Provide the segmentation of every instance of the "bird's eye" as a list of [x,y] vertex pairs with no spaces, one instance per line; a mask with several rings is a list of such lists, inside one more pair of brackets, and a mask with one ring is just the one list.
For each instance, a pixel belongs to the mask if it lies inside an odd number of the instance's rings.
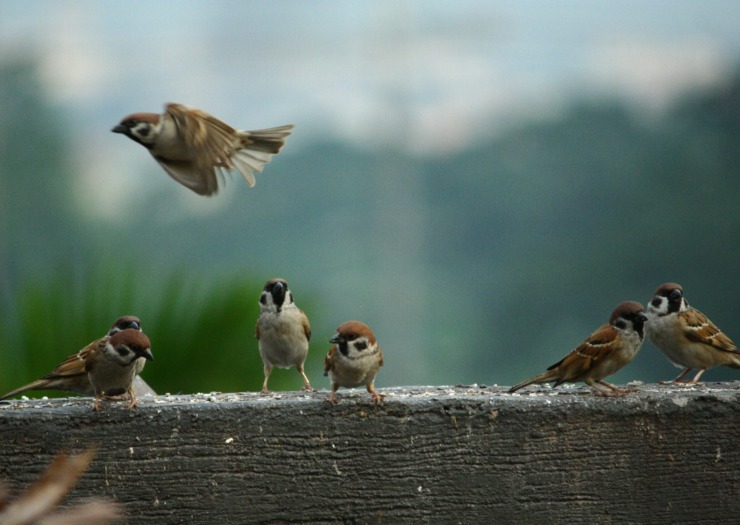
[[357,337],[357,335],[355,334],[348,334],[347,338],[345,338],[349,341],[354,341]]

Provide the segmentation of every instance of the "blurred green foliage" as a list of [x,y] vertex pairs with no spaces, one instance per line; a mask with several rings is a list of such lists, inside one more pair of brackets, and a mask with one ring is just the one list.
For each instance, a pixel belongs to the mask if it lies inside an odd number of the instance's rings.
[[[142,375],[158,393],[189,393],[218,391],[259,391],[263,377],[262,364],[254,335],[254,324],[259,314],[258,299],[264,283],[235,275],[210,280],[184,271],[173,271],[161,282],[149,275],[141,275],[136,264],[110,261],[85,270],[63,267],[40,279],[21,282],[13,295],[19,298],[14,312],[0,310],[0,360],[7,365],[0,369],[0,387],[4,391],[33,380],[49,372],[61,361],[93,340],[103,336],[116,318],[127,313],[140,316],[144,331],[151,340],[155,361],[148,364]],[[269,384],[272,390],[298,389],[302,383],[297,372],[275,370]],[[322,349],[310,353],[308,367],[323,360]],[[30,392],[32,396],[53,395],[48,392],[38,393]],[[7,323],[15,317],[18,323]]]

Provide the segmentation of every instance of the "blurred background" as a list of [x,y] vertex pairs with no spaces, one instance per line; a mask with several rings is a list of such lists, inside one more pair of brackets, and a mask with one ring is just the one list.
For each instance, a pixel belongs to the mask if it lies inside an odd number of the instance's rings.
[[[285,277],[314,328],[307,373],[315,387],[327,388],[321,365],[335,327],[351,318],[372,326],[387,357],[377,382],[380,386],[422,384],[513,384],[550,366],[608,319],[612,308],[625,299],[646,303],[657,286],[669,280],[684,284],[687,298],[737,342],[740,217],[740,2],[535,1],[501,2],[478,1],[150,2],[0,0],[0,390],[4,391],[45,374],[65,358],[104,333],[119,314],[139,314],[157,357],[142,375],[160,393],[260,390],[262,369],[253,333],[260,290],[268,278]],[[243,130],[295,123],[295,133],[251,189],[237,176],[214,198],[202,198],[172,181],[142,147],[109,130],[130,112],[160,112],[167,101],[199,107]],[[615,382],[668,380],[679,373],[648,341],[632,364],[613,378]],[[276,370],[271,377],[272,389],[298,389],[302,384],[296,371]],[[740,379],[736,370],[712,369],[705,380]]]

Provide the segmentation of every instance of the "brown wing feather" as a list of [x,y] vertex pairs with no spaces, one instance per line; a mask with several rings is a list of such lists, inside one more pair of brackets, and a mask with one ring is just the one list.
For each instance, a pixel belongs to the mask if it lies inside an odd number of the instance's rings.
[[575,349],[570,352],[565,358],[558,363],[547,369],[550,370],[558,369],[560,373],[555,385],[556,386],[564,382],[568,382],[577,381],[585,375],[591,370],[600,362],[615,351],[614,342],[617,336],[616,330],[610,324],[605,324],[596,331],[585,341]]
[[235,153],[234,134],[236,130],[224,122],[201,110],[189,108],[180,104],[167,104],[166,111],[175,121],[188,148],[195,152],[194,156],[196,165],[201,172],[212,171],[214,166],[219,166],[231,169],[230,157]]
[[694,308],[690,308],[680,314],[679,318],[687,338],[693,341],[706,344],[723,351],[738,353],[737,347],[729,337],[727,336],[702,313]]
[[307,341],[310,341],[311,337],[311,329],[309,321],[307,317],[304,312],[301,311],[302,316],[301,317],[302,324],[305,336],[306,336]]
[[255,326],[255,338],[259,340],[261,336],[261,333],[259,324],[259,320],[258,320]]
[[201,110],[190,108],[180,104],[171,103],[166,105],[165,111],[178,128],[187,148],[192,152],[192,161],[179,162],[154,156],[170,176],[190,189],[201,195],[212,195],[218,191],[219,179],[233,169],[241,173],[250,187],[255,185],[254,172],[261,172],[265,164],[270,162],[272,156],[278,153],[284,144],[286,137],[290,135],[294,126],[290,125],[260,130],[250,131],[237,130],[224,122]]
[[194,164],[188,161],[175,161],[156,156],[154,158],[166,172],[174,180],[200,195],[211,195],[217,191],[217,179],[212,170],[205,174],[198,172]]
[[78,376],[87,374],[86,364],[94,352],[100,340],[97,340],[84,348],[77,353],[69,357],[55,368],[51,373],[44,376],[44,379],[54,379],[58,378]]
[[231,126],[200,110],[190,108],[180,104],[167,104],[166,111],[178,128],[188,149],[192,152],[192,162],[178,162],[167,159],[157,158],[161,165],[172,177],[200,195],[213,195],[218,189],[217,168],[232,169],[230,158],[235,152],[233,135],[234,130]]
[[378,348],[378,352],[380,357],[379,363],[379,367],[383,366],[384,362],[384,358],[383,355],[382,350],[379,346]]
[[328,372],[333,369],[334,363],[334,358],[337,348],[336,346],[332,346],[329,351],[325,359],[324,368],[324,376],[328,375]]

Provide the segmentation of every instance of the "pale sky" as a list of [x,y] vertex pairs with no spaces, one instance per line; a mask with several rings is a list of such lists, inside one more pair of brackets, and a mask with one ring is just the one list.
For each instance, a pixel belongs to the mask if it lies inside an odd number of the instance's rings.
[[[81,192],[113,214],[116,209],[96,198],[128,180],[118,172],[156,171],[155,163],[107,131],[123,116],[136,111],[160,111],[166,102],[180,102],[205,110],[243,130],[293,123],[298,126],[285,155],[318,141],[339,140],[369,149],[400,148],[421,155],[442,155],[458,151],[523,121],[555,117],[574,101],[608,97],[624,100],[645,116],[661,111],[685,91],[721,81],[740,63],[740,1],[509,1],[313,1],[263,2],[47,0],[0,0],[0,62],[27,55],[39,59],[48,97],[72,120],[78,160]],[[89,169],[102,163],[113,166],[104,173]],[[157,177],[158,184],[169,184],[165,177]]]

